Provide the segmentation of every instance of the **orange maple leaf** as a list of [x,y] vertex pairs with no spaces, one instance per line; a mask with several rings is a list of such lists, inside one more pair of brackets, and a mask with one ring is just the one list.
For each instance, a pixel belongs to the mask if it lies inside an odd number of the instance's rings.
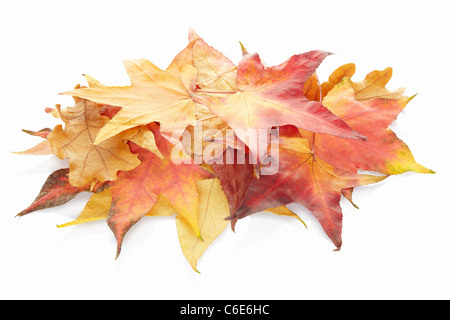
[[368,74],[362,82],[352,82],[351,77],[355,71],[355,64],[346,64],[335,70],[326,82],[319,85],[317,78],[312,77],[308,80],[309,84],[306,88],[309,98],[320,101],[332,112],[341,118],[351,127],[367,137],[367,141],[350,140],[328,135],[309,132],[300,129],[302,135],[308,139],[315,154],[331,164],[341,169],[354,172],[358,170],[376,171],[381,173],[390,175],[403,173],[407,171],[413,171],[421,173],[433,173],[433,171],[424,167],[416,162],[408,146],[388,127],[413,97],[407,97],[403,95],[404,89],[389,91],[385,86],[392,77],[392,67],[381,71],[376,70]]
[[117,255],[119,255],[124,236],[129,229],[145,215],[146,215],[155,204],[160,193],[165,196],[176,210],[191,226],[195,235],[200,236],[200,230],[198,224],[198,194],[196,190],[196,181],[213,177],[211,173],[203,169],[200,165],[183,163],[177,164],[171,161],[171,155],[174,148],[158,131],[157,126],[152,124],[150,127],[154,134],[157,145],[164,159],[162,159],[153,153],[137,146],[134,142],[129,142],[132,151],[138,154],[141,164],[133,170],[120,172],[116,181],[111,184],[112,203],[107,222],[114,233],[118,244]]

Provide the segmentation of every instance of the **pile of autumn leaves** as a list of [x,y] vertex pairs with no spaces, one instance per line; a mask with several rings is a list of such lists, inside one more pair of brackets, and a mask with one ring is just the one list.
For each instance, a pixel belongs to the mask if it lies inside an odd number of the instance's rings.
[[[231,223],[233,230],[237,220],[261,211],[300,218],[284,205],[297,202],[311,211],[338,250],[341,246],[342,214],[340,203],[341,195],[351,201],[354,187],[380,182],[388,176],[409,171],[428,173],[432,171],[416,163],[408,147],[388,127],[411,99],[403,95],[404,90],[389,91],[384,87],[393,74],[390,68],[369,73],[362,82],[354,82],[350,79],[356,70],[353,64],[342,65],[323,83],[319,83],[315,70],[328,54],[318,50],[293,56],[278,66],[268,67],[263,64],[258,54],[249,54],[242,45],[243,57],[237,66],[190,30],[188,46],[178,54],[164,72],[147,60],[123,61],[132,85],[123,87],[109,87],[86,75],[88,87],[78,87],[63,94],[74,96],[75,106],[45,110],[65,122],[63,126],[28,133],[42,137],[44,141],[22,154],[53,154],[60,158],[69,160],[69,168],[57,170],[50,175],[34,202],[18,215],[63,204],[82,192],[91,192],[92,196],[77,219],[58,227],[74,225],[104,218],[117,239],[117,255],[119,255],[124,237],[128,230],[144,216],[174,216],[182,251],[193,268],[208,245]],[[262,145],[270,152],[262,153],[249,143],[251,130],[277,128],[278,145]],[[213,155],[214,161],[172,161],[171,157],[180,145],[184,146],[175,153],[191,159],[212,146],[220,146],[223,153]],[[201,126],[203,134],[200,145],[180,143],[186,131],[192,133],[196,126]],[[268,164],[263,154],[278,162],[278,170],[270,175],[259,174]],[[234,132],[233,139],[216,139],[210,130]],[[245,164],[230,160],[244,151]],[[360,174],[363,170],[374,174]]]

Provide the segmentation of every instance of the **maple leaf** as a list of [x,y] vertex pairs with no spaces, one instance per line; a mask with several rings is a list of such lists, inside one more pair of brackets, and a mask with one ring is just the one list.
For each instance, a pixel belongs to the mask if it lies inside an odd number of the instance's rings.
[[159,194],[163,194],[171,203],[178,213],[188,221],[197,236],[201,236],[198,224],[198,194],[196,190],[196,181],[212,177],[210,173],[197,164],[184,163],[176,164],[170,160],[174,146],[159,133],[155,126],[151,126],[157,145],[164,158],[162,159],[153,153],[139,147],[133,143],[129,142],[132,151],[138,154],[141,164],[133,170],[120,172],[116,181],[111,185],[112,203],[107,222],[116,237],[118,245],[117,255],[119,255],[124,235],[137,222],[153,207]]
[[[385,86],[392,77],[392,68],[387,68],[381,71],[377,70],[370,72],[362,82],[352,82],[351,78],[355,72],[355,66],[352,62],[338,68],[332,73],[327,81],[321,84],[315,74],[309,78],[304,88],[308,98],[317,101],[322,101],[334,87],[346,78],[349,78],[347,85],[347,97],[342,100],[339,107],[335,106],[338,93],[334,94],[334,99],[325,99],[326,106],[341,115],[345,114],[350,116],[352,124],[363,128],[363,134],[371,133],[367,143],[360,144],[313,133],[300,129],[302,135],[308,138],[312,149],[319,155],[326,159],[331,163],[345,170],[357,170],[358,168],[390,174],[399,174],[410,170],[422,173],[435,173],[416,162],[408,147],[387,127],[412,98],[403,96],[404,89],[400,88],[393,91],[388,90]],[[353,101],[349,94],[348,82],[353,90],[353,99],[367,103],[371,99],[383,99],[383,103],[378,102],[378,106],[384,105],[389,108],[377,108],[377,103],[367,104],[368,108],[359,114],[352,109],[353,104],[357,104],[357,109],[361,111],[364,107]],[[363,116],[369,114],[371,109],[377,117],[386,117],[386,123],[376,122],[380,125],[374,127],[374,119]],[[342,190],[342,195],[349,200],[354,207],[359,208],[352,200],[353,187]],[[344,150],[346,154],[346,160],[331,154],[334,152]],[[352,112],[356,117],[351,116]],[[387,109],[391,110],[386,113]]]
[[189,41],[194,44],[188,48],[192,57],[192,65],[198,70],[196,84],[196,89],[201,90],[232,91],[237,90],[237,85],[236,81],[237,77],[237,68],[233,62],[216,49],[210,46],[191,28],[189,31]]
[[121,141],[129,137],[127,133],[123,133],[104,141],[99,144],[94,144],[94,139],[97,134],[108,122],[109,118],[100,114],[102,106],[94,102],[82,98],[74,97],[75,105],[64,109],[58,108],[61,118],[65,123],[65,129],[60,125],[56,126],[52,132],[48,135],[48,139],[51,143],[54,154],[62,159],[69,158],[69,166],[70,170],[69,179],[70,183],[75,186],[82,187],[94,181],[104,181],[116,179],[118,170],[130,170],[136,167],[140,163],[135,154],[131,153],[127,144]]
[[38,195],[35,199],[32,204],[18,214],[16,216],[21,216],[35,211],[62,205],[73,199],[77,195],[81,192],[88,191],[88,187],[80,188],[71,185],[67,176],[69,173],[69,168],[56,170],[48,177],[42,187]]
[[[321,62],[329,53],[318,51],[313,51],[293,56],[285,62],[277,66],[271,67],[265,67],[262,63],[258,54],[246,54],[237,66],[237,90],[226,92],[211,92],[198,90],[197,101],[205,105],[226,122],[236,131],[238,137],[248,145],[249,137],[246,129],[269,129],[275,126],[280,126],[291,124],[311,131],[326,133],[348,138],[364,139],[364,137],[354,131],[344,122],[319,103],[307,99],[303,93],[304,84]],[[257,154],[256,149],[251,147],[252,154]]]
[[[197,70],[197,74],[195,86],[196,90],[219,91],[233,91],[237,89],[236,84],[237,68],[233,62],[216,49],[210,46],[191,28],[189,31],[189,40],[192,45],[187,47],[182,53]],[[209,154],[204,153],[204,149],[208,150],[215,149],[215,144],[217,147],[217,141],[212,141],[214,137],[218,135],[224,137],[227,131],[232,132],[231,127],[221,118],[212,112],[205,106],[201,104],[196,104],[195,109],[196,119],[195,126],[188,126],[187,129],[192,139],[190,147],[185,150],[196,156],[204,156],[206,162],[215,158],[221,154],[208,158]],[[201,139],[193,140],[195,131],[197,126],[201,126]],[[225,139],[222,145],[222,150],[230,146]]]
[[[327,93],[323,100],[323,104],[332,112],[342,119],[355,130],[367,136],[367,141],[358,141],[354,139],[344,139],[337,137],[323,134],[302,132],[303,136],[307,137],[314,146],[314,151],[316,155],[325,161],[343,170],[354,172],[358,170],[376,171],[381,173],[390,175],[403,173],[407,171],[413,171],[421,173],[432,173],[433,171],[426,168],[416,162],[408,146],[401,140],[387,127],[396,119],[398,115],[412,98],[404,97],[396,99],[377,98],[369,100],[357,101],[351,80],[345,77],[339,84],[335,85],[333,89]],[[384,91],[377,88],[377,92]],[[368,92],[364,90],[360,92]]]
[[[91,100],[98,103],[123,107],[108,123],[105,127],[100,130],[95,140],[97,144],[121,132],[134,127],[147,124],[157,120],[161,125],[161,131],[169,136],[178,135],[189,125],[193,125],[195,121],[195,104],[191,97],[192,93],[195,88],[195,82],[197,71],[188,61],[185,50],[178,54],[164,72],[149,61],[144,59],[130,60],[123,61],[125,67],[131,82],[130,86],[121,87],[107,86],[88,88],[81,88],[63,93]],[[190,43],[188,47],[194,44]]]
[[299,203],[308,208],[318,220],[338,251],[342,244],[341,234],[342,230],[342,212],[339,204],[342,190],[378,182],[386,178],[386,176],[376,176],[347,172],[339,169],[323,161],[310,150],[308,140],[298,135],[284,135],[280,137],[280,143],[278,152],[279,158],[279,169],[277,174],[261,176],[258,180],[253,180],[248,189],[246,197],[239,209],[227,219],[241,219],[251,214],[270,208],[293,203]]

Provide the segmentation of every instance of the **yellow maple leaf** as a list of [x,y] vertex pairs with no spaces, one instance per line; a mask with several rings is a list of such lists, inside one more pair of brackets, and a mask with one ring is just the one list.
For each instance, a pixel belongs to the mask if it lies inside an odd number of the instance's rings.
[[[197,69],[191,65],[189,61],[188,50],[183,50],[175,58],[166,70],[161,70],[149,61],[144,59],[130,60],[124,60],[123,62],[131,82],[131,86],[102,86],[91,88],[81,88],[63,93],[90,100],[99,103],[117,106],[122,108],[98,133],[95,139],[95,145],[127,129],[157,121],[161,124],[161,133],[170,136],[178,136],[189,125],[194,125],[196,103],[192,100],[191,95],[195,88]],[[193,45],[195,41],[190,43],[188,47]]]
[[69,158],[69,182],[74,186],[82,187],[90,183],[94,180],[102,181],[116,180],[118,170],[126,171],[130,170],[138,166],[140,162],[135,154],[131,153],[128,146],[123,140],[127,138],[129,133],[123,133],[96,145],[94,143],[94,139],[97,134],[106,124],[109,120],[108,117],[100,115],[100,111],[101,105],[85,99],[74,97],[75,105],[62,109],[58,106],[60,117],[65,122],[65,128],[60,125],[56,126],[52,132],[48,135],[48,139],[52,146],[53,153],[62,159]]

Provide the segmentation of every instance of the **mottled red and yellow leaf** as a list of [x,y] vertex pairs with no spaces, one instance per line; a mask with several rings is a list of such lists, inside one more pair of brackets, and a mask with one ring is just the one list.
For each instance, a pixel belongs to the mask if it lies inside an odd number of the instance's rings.
[[323,134],[307,134],[302,131],[303,135],[308,137],[311,144],[313,139],[315,154],[327,162],[343,170],[354,172],[358,170],[375,171],[388,175],[398,174],[408,171],[413,171],[421,173],[432,173],[433,171],[426,168],[416,162],[408,146],[388,127],[397,117],[411,99],[406,97],[398,99],[391,99],[379,98],[361,101],[356,100],[353,87],[349,78],[345,78],[332,89],[323,100],[323,104],[332,112],[341,118],[355,130],[367,136],[367,141],[350,140]]
[[342,190],[378,182],[386,178],[386,176],[377,176],[357,174],[340,170],[322,160],[310,151],[308,141],[300,136],[293,136],[280,138],[279,157],[279,172],[273,175],[264,175],[257,180],[253,180],[249,187],[246,198],[240,208],[229,219],[237,218],[241,219],[251,214],[290,203],[299,203],[309,209],[318,220],[328,236],[339,250],[342,244],[341,234],[342,230],[342,212],[339,204]]
[[237,91],[219,92],[197,91],[197,101],[207,106],[212,112],[220,117],[231,127],[235,130],[238,137],[250,147],[253,155],[257,154],[255,147],[249,145],[249,129],[269,129],[275,126],[280,126],[291,124],[311,131],[331,134],[343,137],[363,139],[364,137],[354,131],[344,122],[319,103],[309,100],[304,96],[303,89],[305,83],[308,78],[315,70],[328,53],[320,51],[313,51],[302,54],[295,55],[282,64],[272,67],[264,67],[258,54],[249,54],[244,56],[237,68]]
[[114,233],[118,243],[118,253],[119,255],[124,235],[138,221],[155,205],[158,195],[163,194],[170,202],[179,214],[188,221],[196,235],[200,237],[200,231],[198,223],[198,194],[196,190],[196,181],[212,177],[210,173],[197,164],[185,163],[177,164],[171,161],[171,156],[174,146],[160,135],[156,126],[152,126],[152,130],[155,136],[156,143],[164,158],[162,159],[151,152],[139,147],[135,143],[129,142],[133,152],[137,153],[141,163],[138,167],[133,170],[125,172],[120,172],[118,178],[111,187],[112,195],[112,204],[108,219],[108,224]]

